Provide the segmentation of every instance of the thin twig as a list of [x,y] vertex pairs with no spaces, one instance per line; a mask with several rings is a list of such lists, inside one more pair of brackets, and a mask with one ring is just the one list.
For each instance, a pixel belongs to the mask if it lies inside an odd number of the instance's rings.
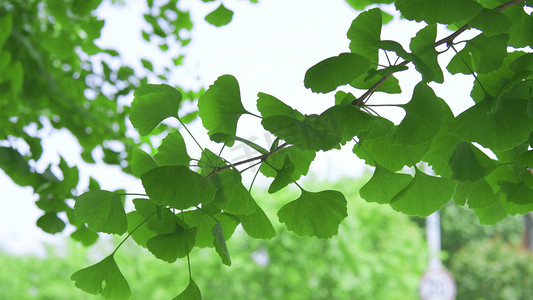
[[[365,101],[372,93],[376,91],[379,86],[393,74],[389,74],[384,76],[360,97],[352,102],[352,105],[358,106],[362,106],[365,102]],[[471,27],[467,24],[466,24],[448,36],[440,40],[435,43],[435,47],[444,44],[451,45],[454,39],[458,36],[465,31]],[[514,0],[507,3],[501,5],[493,9],[496,11],[501,11],[511,7],[518,4],[525,2],[527,0]],[[397,65],[403,65],[403,66],[407,65],[410,61],[406,60]]]

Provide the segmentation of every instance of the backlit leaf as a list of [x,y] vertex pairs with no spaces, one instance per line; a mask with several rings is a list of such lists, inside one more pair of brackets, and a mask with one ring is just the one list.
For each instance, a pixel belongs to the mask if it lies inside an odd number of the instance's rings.
[[174,298],[172,299],[175,300],[201,300],[202,298],[201,293],[198,287],[192,278],[191,278],[189,283],[187,287],[184,291]]
[[370,61],[374,65],[378,65],[378,54],[382,23],[382,11],[378,8],[374,8],[359,14],[353,21],[347,33],[347,37],[351,40],[349,46],[352,53],[356,53],[361,55]]
[[139,245],[147,249],[147,241],[151,238],[158,234],[157,233],[149,229],[145,222],[142,226],[138,226],[146,220],[136,211],[132,211],[127,214],[128,226],[128,231],[131,235],[132,239]]
[[148,196],[157,205],[169,206],[178,209],[183,210],[202,203],[207,203],[214,199],[216,189],[214,185],[198,173],[191,171],[188,167],[182,166],[165,166],[153,169],[141,176],[141,180]]
[[236,135],[237,123],[241,115],[247,113],[242,104],[240,94],[239,85],[236,79],[231,75],[224,75],[219,77],[199,99],[198,102],[199,115],[202,121],[203,126],[209,131],[208,133],[211,139],[216,142],[225,143],[229,146],[232,146],[234,142],[231,137]]
[[80,242],[85,246],[89,246],[93,244],[97,241],[98,237],[98,234],[84,226],[81,226],[77,228],[77,230],[71,233],[70,237],[75,240]]
[[490,207],[494,205],[498,202],[498,198],[491,187],[485,179],[481,179],[473,184],[472,188],[468,197],[468,207],[475,209],[485,209]]
[[415,87],[412,98],[408,103],[401,106],[406,110],[406,115],[395,132],[393,142],[400,145],[416,145],[430,142],[438,133],[442,124],[445,113],[443,107],[446,105],[444,101],[436,96],[431,88],[422,82]]
[[[214,219],[204,211],[198,209],[196,210],[187,211],[183,212],[185,221],[190,227],[196,227],[196,239],[195,246],[203,248],[208,247],[214,247],[213,235],[211,231],[217,222],[221,224],[223,233],[226,240],[230,238],[234,232],[239,223],[239,219],[232,215],[224,213],[217,213],[213,214]],[[181,219],[179,215],[177,219]]]
[[195,244],[196,228],[186,229],[176,225],[175,230],[170,233],[157,235],[151,238],[147,242],[147,249],[156,257],[164,261],[171,263],[175,262],[179,258],[183,258],[191,251]]
[[86,223],[89,228],[94,231],[99,232],[117,234],[124,234],[127,230],[127,224],[126,215],[121,198],[121,194],[103,190],[98,190],[85,193],[76,198],[76,202],[74,208],[75,215],[81,220]]
[[283,206],[278,212],[279,221],[285,224],[288,229],[301,236],[314,236],[320,238],[329,238],[337,234],[340,223],[347,215],[347,203],[343,194],[337,191],[329,190],[318,192],[310,192],[303,190],[299,198]]
[[409,215],[415,215],[425,217],[438,210],[443,207],[446,203],[450,201],[455,190],[456,183],[452,180],[428,175],[421,171],[415,168],[415,175],[412,181],[391,200],[390,204],[393,209]]
[[149,134],[160,122],[169,117],[178,117],[178,112],[182,98],[182,95],[180,91],[168,85],[163,84],[157,85],[150,84],[138,87],[134,94],[134,99],[131,106],[131,110],[130,119],[132,124],[139,132],[142,136]]
[[225,25],[231,22],[233,14],[233,11],[227,9],[223,4],[219,4],[221,5],[216,9],[207,15],[205,18],[206,21],[211,24],[218,27]]
[[467,21],[473,18],[483,8],[480,4],[473,0],[433,0],[430,5],[424,0],[397,0],[395,3],[396,8],[401,12],[402,16],[410,20],[423,21],[429,24],[434,23],[438,23],[449,24],[463,22]]
[[411,182],[412,178],[411,175],[392,172],[378,164],[372,177],[359,191],[361,198],[368,202],[374,202],[382,204],[390,202],[396,194],[397,194],[407,186]]
[[142,218],[147,219],[146,224],[148,228],[154,232],[159,234],[170,233],[173,231],[176,224],[180,220],[176,220],[176,216],[168,208],[155,205],[151,200],[138,198],[132,200],[136,210]]
[[499,182],[502,191],[506,196],[506,200],[520,205],[526,205],[533,204],[533,189],[529,188],[524,182],[516,183],[501,181],[503,182]]
[[478,148],[467,142],[463,142],[458,144],[450,159],[450,164],[453,171],[453,178],[462,181],[475,181],[484,177],[494,169],[497,163],[488,157],[480,150]]
[[274,180],[269,187],[268,192],[272,194],[280,190],[285,187],[291,183],[292,183],[292,174],[294,173],[295,169],[295,168],[294,164],[290,161],[289,157],[285,156],[285,162],[281,168],[276,170],[277,174]]
[[120,271],[116,263],[112,254],[96,264],[78,271],[71,275],[71,280],[75,281],[75,286],[88,293],[97,295],[100,294],[106,299],[127,299],[131,294],[129,286],[126,280]]
[[477,73],[487,73],[497,69],[502,66],[504,57],[507,55],[507,42],[509,38],[509,35],[503,34],[488,36],[481,34],[467,42],[466,46],[453,57],[447,67],[448,71],[453,74],[461,73],[466,74],[471,74],[471,70]]
[[510,18],[503,13],[492,9],[483,8],[477,15],[476,17],[467,23],[472,27],[482,30],[485,35],[489,36],[508,32],[511,27],[513,23]]
[[487,99],[476,104],[459,115],[450,125],[450,131],[467,141],[476,142],[487,148],[499,151],[509,149],[527,140],[533,128],[533,118],[527,115],[527,101],[518,99],[502,99],[502,107],[496,112],[490,115],[490,101]]
[[499,200],[491,206],[486,208],[480,209],[474,209],[474,211],[479,220],[481,224],[486,225],[493,225],[508,216],[505,209]]
[[220,223],[216,223],[211,230],[214,238],[213,243],[216,251],[220,257],[222,261],[223,264],[230,266],[231,264],[231,259],[228,251],[221,224]]
[[305,75],[304,84],[306,88],[310,88],[313,92],[320,93],[327,93],[336,89],[337,87],[351,83],[359,77],[365,74],[368,69],[371,65],[370,61],[361,55],[353,53],[341,53],[339,56],[331,57],[320,62],[308,69]]
[[[418,32],[415,37],[411,38],[410,47],[412,54],[418,58],[413,60],[416,68],[423,76],[423,81],[427,82],[434,81],[438,83],[444,83],[443,73],[437,60],[438,53],[435,48],[435,43],[437,31],[437,26],[433,24],[425,27]],[[423,67],[420,63],[424,63]]]
[[185,142],[182,136],[179,131],[175,131],[170,133],[164,138],[159,147],[157,153],[154,158],[159,166],[165,166],[180,165],[189,166],[190,158],[187,152]]
[[261,114],[263,118],[276,115],[281,115],[286,116],[300,120],[303,120],[304,116],[299,112],[273,96],[263,93],[258,93],[257,108]]
[[38,227],[39,227],[44,231],[48,233],[53,234],[60,232],[65,228],[65,224],[64,221],[59,218],[56,213],[46,213],[38,219],[36,223]]
[[260,206],[254,201],[255,206],[255,210],[252,214],[244,215],[239,215],[241,222],[242,227],[249,236],[253,238],[260,239],[269,239],[275,236],[276,232],[271,222]]
[[253,213],[255,208],[253,199],[249,192],[243,185],[241,176],[239,172],[231,169],[227,169],[213,174],[208,180],[216,186],[216,194],[213,203],[225,212],[235,214],[249,214]]
[[157,165],[154,159],[147,153],[140,149],[134,149],[132,152],[132,159],[131,168],[133,172],[133,175],[139,178],[142,175],[148,171],[152,169],[157,167]]
[[307,175],[310,165],[314,159],[316,155],[314,151],[302,150],[298,148],[293,146],[289,146],[280,150],[272,155],[266,160],[269,163],[262,163],[260,170],[262,174],[268,177],[276,177],[277,173],[275,170],[270,167],[270,165],[278,169],[282,168],[284,164],[287,157],[288,157],[295,168],[292,174],[292,180],[297,180],[303,175]]

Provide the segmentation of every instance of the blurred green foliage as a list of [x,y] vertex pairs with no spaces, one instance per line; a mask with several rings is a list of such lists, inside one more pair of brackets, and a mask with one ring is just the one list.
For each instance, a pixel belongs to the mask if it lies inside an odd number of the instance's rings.
[[[417,288],[420,277],[426,265],[426,248],[423,238],[423,232],[404,215],[397,214],[389,207],[364,202],[356,196],[359,186],[351,181],[334,184],[320,184],[320,187],[338,188],[346,194],[348,201],[349,216],[341,225],[338,235],[329,240],[302,237],[289,233],[278,221],[273,223],[279,235],[270,240],[250,239],[242,229],[238,229],[227,243],[232,259],[232,267],[221,265],[219,257],[212,248],[196,249],[191,253],[192,272],[196,282],[200,288],[204,299],[417,299]],[[71,274],[82,266],[91,264],[107,255],[112,247],[109,239],[102,239],[96,246],[86,249],[70,241],[64,249],[50,249],[49,254],[43,258],[28,255],[19,257],[4,253],[0,254],[0,264],[3,270],[0,274],[0,299],[100,299],[76,288],[68,279]],[[115,257],[132,290],[132,299],[170,299],[184,289],[188,282],[186,260],[179,260],[172,264],[153,259],[148,251],[128,242],[117,253]],[[285,189],[276,196],[261,194],[256,197],[269,216],[273,216],[283,204],[299,193],[294,190]]]

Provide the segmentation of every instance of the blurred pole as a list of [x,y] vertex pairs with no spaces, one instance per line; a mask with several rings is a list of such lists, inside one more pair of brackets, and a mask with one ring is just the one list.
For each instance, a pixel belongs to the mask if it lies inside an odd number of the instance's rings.
[[441,246],[440,218],[439,210],[429,215],[426,219],[426,232],[428,245],[429,257],[429,269],[440,269],[442,266],[440,258]]
[[533,219],[531,211],[530,213],[524,215],[525,232],[524,233],[524,244],[525,248],[532,252],[533,248]]

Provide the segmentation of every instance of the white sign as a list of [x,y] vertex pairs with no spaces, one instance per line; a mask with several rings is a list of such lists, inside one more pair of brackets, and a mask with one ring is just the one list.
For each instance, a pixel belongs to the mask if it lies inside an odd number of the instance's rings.
[[431,269],[426,271],[422,277],[419,289],[419,294],[423,300],[451,300],[455,299],[456,293],[456,287],[454,279],[452,275],[447,271],[443,269]]

